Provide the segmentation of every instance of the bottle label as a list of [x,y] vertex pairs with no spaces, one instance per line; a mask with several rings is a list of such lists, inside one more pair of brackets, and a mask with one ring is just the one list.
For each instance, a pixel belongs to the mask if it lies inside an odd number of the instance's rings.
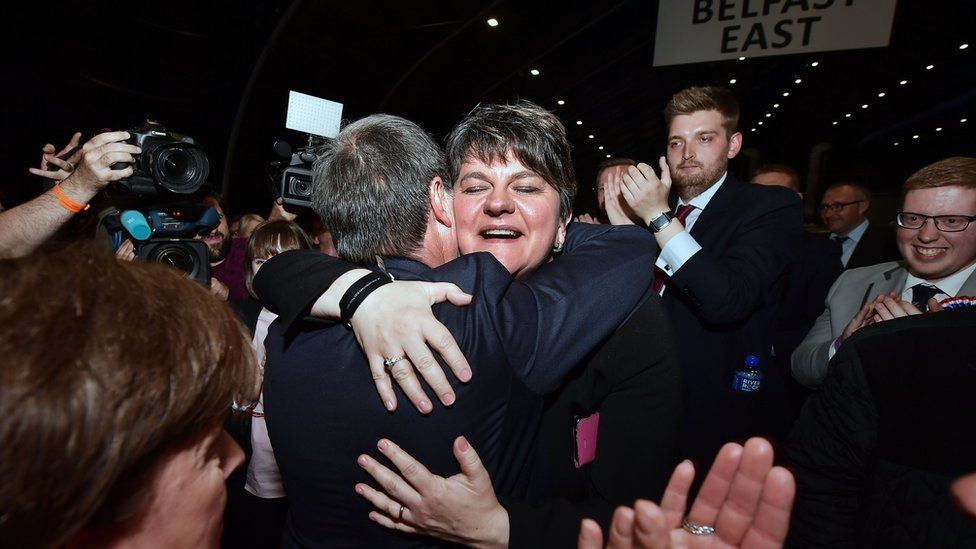
[[762,379],[762,375],[759,371],[753,370],[740,370],[735,373],[732,386],[734,390],[746,392],[752,392],[758,390],[760,387]]

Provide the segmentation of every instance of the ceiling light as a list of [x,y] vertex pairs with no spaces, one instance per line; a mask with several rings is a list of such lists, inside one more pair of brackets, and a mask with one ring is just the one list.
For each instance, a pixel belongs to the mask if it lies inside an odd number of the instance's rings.
[[604,148],[604,146],[599,146],[598,148],[599,150],[603,150]]
[[784,97],[788,97],[790,95],[789,92],[783,92],[782,96]]
[[750,129],[752,130],[750,131],[755,132],[756,130],[756,128],[754,127]]
[[879,98],[882,98],[886,96],[886,93],[884,92],[879,92],[878,95]]
[[894,142],[894,146],[899,146],[899,142],[895,141],[897,142]]
[[734,84],[738,81],[734,78],[733,78],[729,80],[729,84]]
[[941,132],[942,131],[942,127],[938,127],[934,130],[937,132]]
[[500,24],[496,18],[490,18],[486,20],[489,27],[496,27]]
[[959,50],[964,50],[968,48],[969,47],[968,43],[964,43],[959,46]]
[[966,123],[968,119],[967,118],[963,118],[961,119],[960,120],[961,123]]
[[798,78],[794,81],[795,84],[799,84],[802,83],[802,79]]
[[832,125],[838,125],[838,121],[834,121],[833,120]]
[[773,108],[779,108],[780,104],[778,103],[774,103],[773,106]]
[[589,140],[590,139],[594,139],[594,135],[593,134],[589,134],[591,135],[588,135]]
[[917,135],[913,135],[912,138],[913,139],[918,139],[919,137],[919,135],[915,134]]
[[563,100],[558,100],[557,103],[559,105],[564,105],[565,103],[565,101]]
[[576,125],[581,125],[584,123],[580,120],[577,120],[576,123]]
[[863,109],[867,109],[869,105],[867,104],[862,104],[861,107]]
[[909,82],[906,80],[902,80],[898,83],[901,85],[905,85]]
[[612,155],[608,154],[607,153],[606,158],[611,158],[611,156]]
[[765,113],[765,117],[767,118],[771,117],[771,113]]
[[932,70],[934,67],[934,65],[930,64],[925,67],[926,70]]
[[740,61],[744,61],[746,58],[745,56],[741,56],[737,59]]
[[810,66],[812,67],[816,67],[820,64],[816,61],[813,61]]
[[540,71],[537,69],[531,69],[530,72],[533,76],[537,76],[540,75]]
[[853,115],[850,113],[846,113],[845,116],[845,118],[849,118]]
[[757,124],[761,126],[761,124],[762,126],[764,122],[760,120]]

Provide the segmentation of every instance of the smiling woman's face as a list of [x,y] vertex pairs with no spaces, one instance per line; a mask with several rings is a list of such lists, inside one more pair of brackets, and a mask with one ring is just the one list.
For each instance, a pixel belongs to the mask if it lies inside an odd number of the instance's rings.
[[550,258],[554,246],[563,244],[567,220],[559,219],[560,200],[557,190],[537,174],[526,167],[508,151],[505,158],[495,158],[489,165],[470,154],[462,164],[454,190],[453,206],[459,249],[462,254],[482,251],[492,253],[517,279],[527,276]]

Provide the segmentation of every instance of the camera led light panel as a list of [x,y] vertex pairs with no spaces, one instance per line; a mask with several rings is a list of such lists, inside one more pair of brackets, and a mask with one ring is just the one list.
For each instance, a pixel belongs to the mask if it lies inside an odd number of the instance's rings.
[[302,132],[330,138],[335,138],[339,132],[342,112],[343,104],[290,90],[286,120],[286,128]]

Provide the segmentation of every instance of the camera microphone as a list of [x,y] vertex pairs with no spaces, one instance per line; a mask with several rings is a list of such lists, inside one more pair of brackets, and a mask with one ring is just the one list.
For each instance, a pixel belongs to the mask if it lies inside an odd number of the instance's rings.
[[150,237],[152,232],[146,218],[141,212],[134,210],[125,210],[120,216],[121,224],[131,236],[137,240],[144,241]]

